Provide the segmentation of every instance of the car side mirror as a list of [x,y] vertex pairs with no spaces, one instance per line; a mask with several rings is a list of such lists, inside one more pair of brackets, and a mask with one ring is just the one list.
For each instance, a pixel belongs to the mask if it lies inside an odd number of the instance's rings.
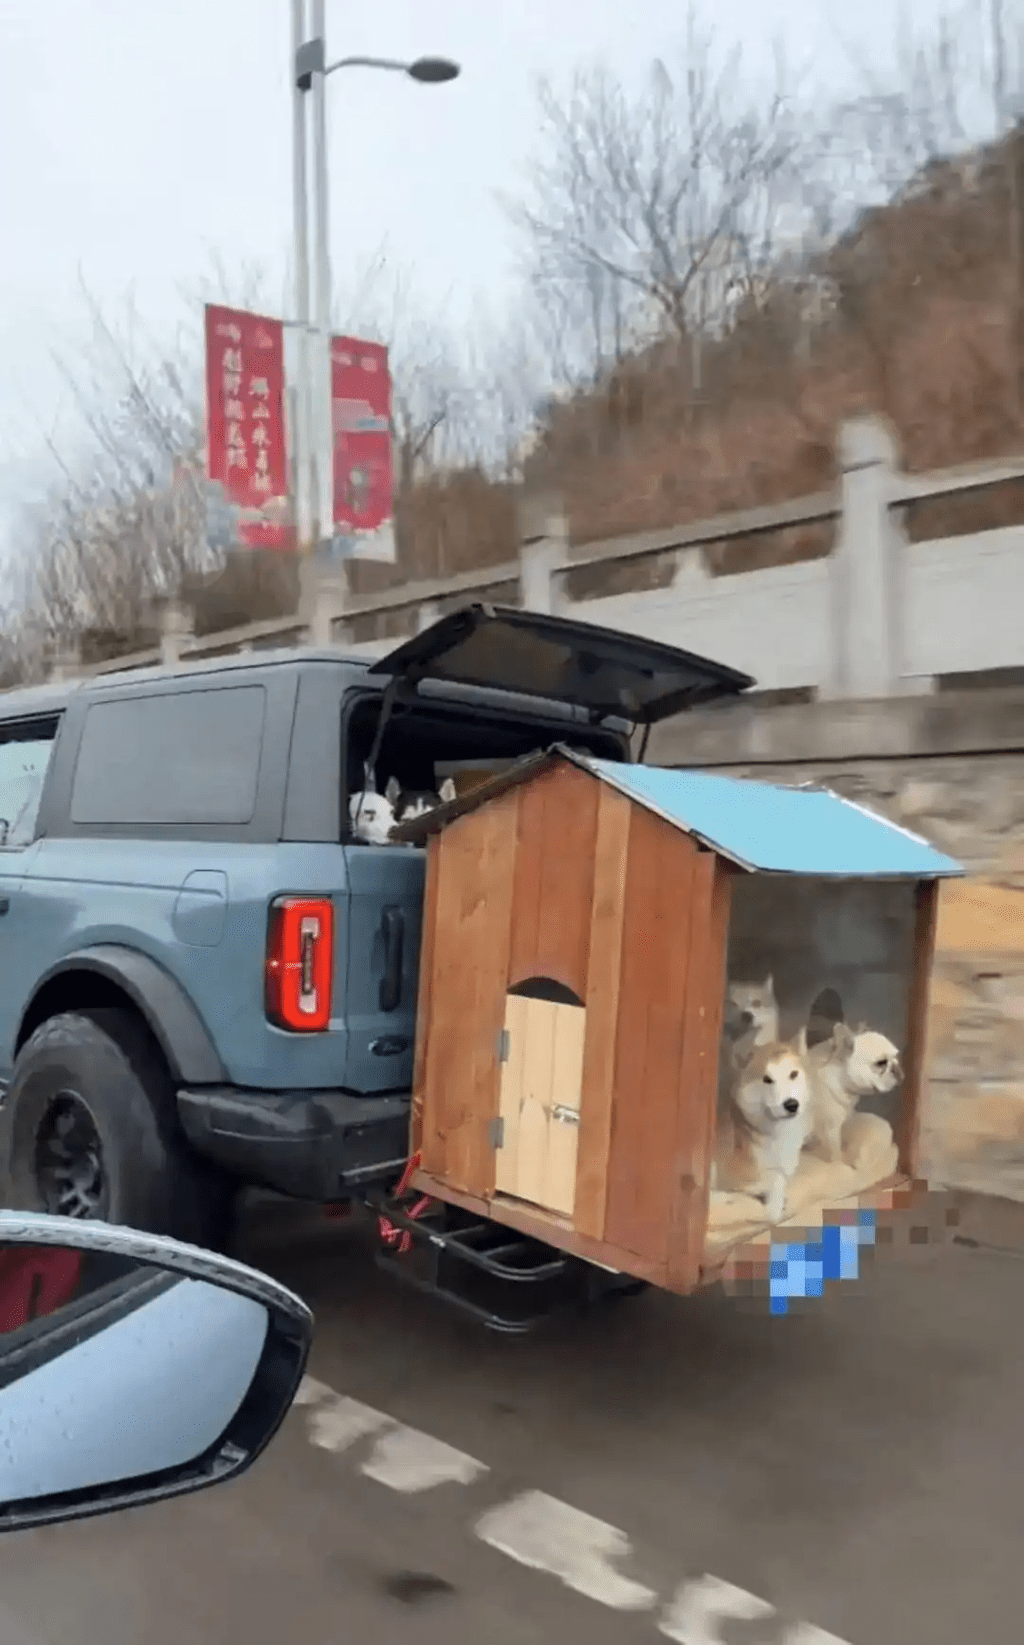
[[299,1298],[270,1278],[231,1260],[163,1238],[105,1224],[53,1216],[0,1212],[0,1532],[59,1522],[174,1497],[235,1478],[252,1465],[276,1432],[296,1396],[312,1337],[312,1314]]

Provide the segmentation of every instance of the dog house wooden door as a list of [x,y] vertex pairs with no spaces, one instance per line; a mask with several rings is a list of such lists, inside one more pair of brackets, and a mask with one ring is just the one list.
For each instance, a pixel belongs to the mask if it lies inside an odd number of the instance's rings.
[[584,1006],[509,993],[504,1020],[495,1179],[495,1192],[520,1199],[569,1218],[574,1211],[586,1012]]

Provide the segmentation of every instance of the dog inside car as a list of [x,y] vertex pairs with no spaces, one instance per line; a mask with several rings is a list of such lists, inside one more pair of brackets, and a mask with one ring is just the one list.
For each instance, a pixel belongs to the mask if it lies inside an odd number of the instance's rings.
[[422,816],[456,798],[456,790],[452,778],[446,778],[442,783],[438,792],[423,790],[406,790],[402,788],[397,778],[392,776],[385,787],[385,795],[392,807],[396,824],[404,823]]
[[368,789],[350,795],[349,814],[353,836],[360,844],[381,845],[387,844],[396,820],[393,806],[387,795],[381,795]]

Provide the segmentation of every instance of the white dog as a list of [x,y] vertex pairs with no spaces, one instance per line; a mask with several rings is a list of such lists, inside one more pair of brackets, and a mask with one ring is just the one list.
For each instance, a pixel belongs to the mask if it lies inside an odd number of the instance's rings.
[[727,986],[723,1032],[725,1055],[722,1059],[726,1072],[734,1077],[742,1069],[755,1047],[778,1042],[780,1034],[779,1010],[774,990],[773,976],[769,974],[762,983],[753,983],[730,981]]
[[812,1123],[810,1144],[829,1163],[842,1161],[842,1138],[845,1125],[861,1098],[874,1093],[888,1094],[901,1082],[902,1070],[898,1048],[885,1036],[860,1025],[855,1032],[843,1023],[836,1023],[830,1038],[807,1050],[806,1031],[802,1029],[798,1044],[807,1064],[810,1080]]
[[388,797],[368,790],[350,795],[349,812],[353,835],[361,843],[376,845],[387,844],[395,821],[394,809]]
[[780,1222],[786,1213],[788,1185],[796,1169],[811,1126],[810,1091],[806,1065],[798,1045],[774,1042],[756,1047],[737,1079],[735,1089],[719,1120],[711,1187],[741,1192],[763,1199],[770,1222]]

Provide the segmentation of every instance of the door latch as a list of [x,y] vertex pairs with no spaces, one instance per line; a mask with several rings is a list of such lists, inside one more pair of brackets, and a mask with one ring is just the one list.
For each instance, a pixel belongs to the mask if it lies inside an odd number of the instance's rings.
[[553,1120],[566,1124],[579,1125],[580,1121],[580,1116],[578,1111],[566,1105],[555,1104],[550,1112]]

